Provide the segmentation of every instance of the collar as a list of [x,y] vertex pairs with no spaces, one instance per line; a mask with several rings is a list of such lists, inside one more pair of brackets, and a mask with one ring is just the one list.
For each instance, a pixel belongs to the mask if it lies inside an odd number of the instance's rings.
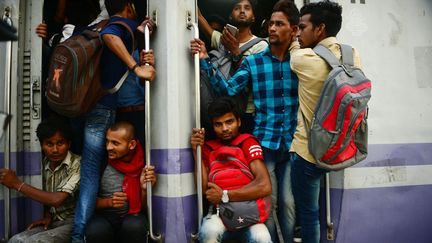
[[282,61],[280,61],[277,57],[272,54],[271,50],[271,46],[270,43],[262,53],[262,55],[266,55],[273,59],[275,59],[279,61],[279,62],[283,62],[287,60],[289,61],[290,59],[290,53],[288,50],[287,53]]
[[271,45],[270,44],[263,50],[262,55],[266,55],[272,57],[273,56],[271,52]]
[[[60,164],[54,171],[61,167],[62,165],[66,165],[64,166],[69,167],[71,165],[72,161],[72,154],[69,150],[67,154],[67,155],[63,161]],[[47,170],[49,171],[51,170],[49,166],[50,164],[50,162],[45,156],[44,161],[44,170],[47,171]]]
[[322,45],[326,47],[329,47],[334,44],[338,44],[339,43],[337,39],[335,38],[337,37],[328,37],[324,39],[319,42],[318,45]]

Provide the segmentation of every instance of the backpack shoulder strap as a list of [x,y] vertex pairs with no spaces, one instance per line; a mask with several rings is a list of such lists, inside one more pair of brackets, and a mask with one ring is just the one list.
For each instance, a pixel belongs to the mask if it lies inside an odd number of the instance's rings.
[[255,45],[262,41],[266,41],[265,40],[259,37],[255,38],[254,38],[243,45],[240,49],[240,53],[241,55]]
[[341,49],[342,59],[343,64],[348,66],[350,67],[354,66],[353,54],[353,50],[351,46],[344,44],[340,44]]
[[105,27],[108,27],[110,25],[120,25],[126,28],[131,35],[132,39],[132,49],[131,53],[133,53],[135,46],[135,41],[134,32],[130,27],[130,26],[125,23],[121,21],[115,21],[110,23]]
[[[229,145],[234,146],[239,146],[242,142],[251,137],[255,137],[253,135],[245,133],[243,133],[236,137]],[[224,146],[218,139],[213,139],[205,142],[205,146],[208,146],[212,151],[216,150],[221,147]]]
[[213,140],[206,141],[204,145],[210,148],[211,151],[214,151],[223,146],[224,145],[220,143],[218,139],[211,139]]
[[236,146],[238,146],[247,139],[251,137],[253,137],[253,135],[246,133],[241,133],[243,134],[238,134],[240,135],[236,137],[231,143],[231,145]]
[[322,58],[333,68],[334,68],[340,65],[340,62],[332,52],[326,47],[322,45],[318,45],[313,48],[313,51]]

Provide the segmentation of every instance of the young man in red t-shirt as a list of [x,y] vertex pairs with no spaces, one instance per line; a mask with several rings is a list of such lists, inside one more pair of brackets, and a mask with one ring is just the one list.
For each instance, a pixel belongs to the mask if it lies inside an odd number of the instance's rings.
[[[271,181],[267,169],[263,160],[262,149],[257,139],[252,136],[248,137],[237,146],[242,149],[245,161],[253,177],[249,183],[244,185],[231,185],[237,189],[223,190],[219,184],[209,182],[209,172],[211,152],[211,146],[207,146],[213,143],[230,146],[240,135],[239,130],[241,123],[239,112],[233,100],[227,97],[223,97],[214,101],[210,106],[208,113],[215,133],[217,137],[217,140],[204,141],[204,129],[192,128],[191,143],[195,160],[197,145],[201,145],[202,149],[202,170],[203,192],[210,203],[214,205],[218,205],[230,202],[237,202],[254,200],[266,197],[271,194]],[[271,242],[270,235],[265,225],[261,223],[254,224],[248,227],[233,231],[228,231],[217,212],[209,217],[205,217],[199,234],[200,242],[218,242],[230,239],[237,239],[255,242]]]

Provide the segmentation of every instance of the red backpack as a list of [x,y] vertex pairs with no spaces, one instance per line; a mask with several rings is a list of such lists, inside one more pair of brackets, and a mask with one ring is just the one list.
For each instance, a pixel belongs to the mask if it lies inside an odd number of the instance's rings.
[[353,165],[363,160],[367,157],[368,136],[367,123],[367,119],[368,103],[371,97],[371,82],[365,75],[361,69],[354,67],[353,50],[350,46],[341,44],[341,60],[337,59],[335,55],[327,48],[319,44],[313,49],[315,53],[324,59],[332,69],[325,82],[318,101],[311,124],[305,126],[308,133],[308,142],[309,150],[317,161],[317,166],[329,170],[340,170]]
[[[225,190],[238,189],[250,183],[254,178],[247,163],[245,155],[240,146],[246,139],[250,138],[257,139],[249,134],[241,134],[228,145],[225,145],[216,140],[207,141],[205,145],[210,149],[209,160],[209,181],[214,183]],[[220,216],[227,229],[233,231],[258,223],[262,223],[266,221],[270,213],[271,207],[271,196],[249,201],[223,203],[219,204]]]
[[[117,91],[127,76],[128,72],[126,72],[118,83],[114,88],[107,90],[102,87],[100,70],[101,68],[99,64],[103,48],[103,44],[99,31],[108,23],[104,21],[99,24],[92,30],[85,30],[81,33],[71,37],[62,43],[58,44],[54,49],[51,58],[46,87],[47,102],[51,109],[60,114],[69,117],[75,117],[83,114],[89,111],[98,101],[103,96],[109,93],[113,93]],[[133,32],[128,25],[120,21],[110,23],[124,26],[131,34],[133,43]]]

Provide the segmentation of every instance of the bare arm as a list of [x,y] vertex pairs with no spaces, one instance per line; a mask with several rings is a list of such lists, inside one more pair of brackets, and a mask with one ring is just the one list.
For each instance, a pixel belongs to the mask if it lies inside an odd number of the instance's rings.
[[[229,201],[243,201],[252,200],[270,195],[272,190],[270,178],[266,167],[264,163],[261,159],[257,159],[250,162],[250,167],[251,171],[255,177],[253,181],[241,188],[228,191]],[[211,203],[216,204],[220,203],[222,196],[222,189],[214,183],[209,182],[208,185],[209,188],[206,192],[207,198]]]
[[108,198],[102,198],[98,197],[96,200],[96,209],[115,208],[122,208],[124,207],[127,200],[127,194],[123,192],[114,192],[112,197]]
[[256,178],[248,184],[241,188],[234,190],[230,190],[228,196],[229,194],[230,201],[240,201],[251,200],[267,196],[271,194],[272,190],[270,178],[268,171],[263,160],[258,159],[251,161],[250,166],[251,172]]
[[200,10],[198,10],[198,26],[199,28],[209,40],[211,40],[212,34],[214,30],[209,24],[205,18],[202,14]]
[[[199,144],[201,147],[205,144],[204,143],[205,132],[203,128],[199,129],[197,128],[193,128],[192,131],[191,139],[191,143],[193,154],[194,159],[197,163],[196,155],[197,147]],[[207,189],[208,177],[208,169],[203,161],[204,160],[201,160],[202,172],[202,189],[203,193],[205,193]]]
[[70,193],[64,192],[48,192],[34,187],[21,181],[16,175],[15,171],[6,169],[0,169],[0,183],[9,188],[19,191],[26,196],[45,205],[50,206],[57,207],[61,206],[68,197]]
[[128,69],[131,69],[137,64],[133,57],[131,56],[123,42],[121,38],[115,35],[111,34],[104,34],[103,37],[104,42],[108,47],[121,61],[127,65]]
[[147,182],[151,182],[151,185],[154,186],[155,182],[156,184],[157,178],[155,172],[155,167],[153,166],[148,166],[146,165],[143,169],[141,173],[140,179],[141,189],[141,202],[142,208],[144,211],[147,207]]
[[104,42],[108,47],[121,61],[127,65],[128,69],[134,68],[135,74],[140,78],[147,80],[153,80],[155,76],[155,69],[151,66],[139,66],[136,68],[133,67],[137,64],[133,57],[130,55],[121,38],[115,35],[111,34],[104,34],[103,37]]

